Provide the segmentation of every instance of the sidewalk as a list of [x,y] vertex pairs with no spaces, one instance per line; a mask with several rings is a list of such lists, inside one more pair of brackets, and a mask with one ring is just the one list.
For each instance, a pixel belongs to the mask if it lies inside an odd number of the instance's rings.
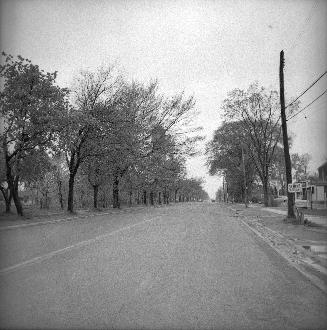
[[[302,224],[295,224],[284,221],[286,215],[286,211],[278,208],[268,208],[260,206],[251,206],[247,208],[240,204],[229,204],[229,209],[235,212],[235,216],[246,226],[267,243],[278,253],[288,261],[291,265],[299,270],[302,274],[308,278],[318,287],[327,293],[327,229],[325,217],[315,217],[310,215],[310,219],[313,217],[314,225],[305,226]],[[305,218],[309,220],[309,216],[305,213]]]
[[[304,219],[307,219],[309,225],[313,225],[325,227],[327,228],[327,217],[323,216],[319,216],[305,213],[305,211],[301,211],[304,212]],[[274,213],[286,216],[287,214],[287,210],[283,210],[276,208],[260,208],[265,211]]]

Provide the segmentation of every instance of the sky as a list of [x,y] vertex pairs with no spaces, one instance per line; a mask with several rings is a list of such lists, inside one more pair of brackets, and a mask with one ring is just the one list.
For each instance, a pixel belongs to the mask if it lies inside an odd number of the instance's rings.
[[[285,87],[286,101],[296,97],[327,70],[327,1],[299,0],[277,0],[165,1],[110,0],[106,1],[67,0],[61,1],[14,0],[6,1],[1,1],[1,30],[0,43],[2,51],[27,58],[48,72],[58,71],[58,84],[64,87],[71,85],[74,76],[82,69],[96,70],[99,66],[116,63],[128,78],[148,82],[152,79],[158,79],[162,92],[171,95],[184,91],[186,95],[194,95],[198,112],[197,125],[202,126],[205,139],[201,145],[202,151],[222,121],[221,105],[228,92],[235,88],[245,89],[255,81],[267,88],[279,91],[279,54],[282,49],[285,53]],[[309,153],[312,157],[309,168],[313,173],[327,158],[327,93],[288,122],[288,130],[293,140],[290,152]],[[205,178],[204,187],[212,198],[221,183],[221,178],[208,176],[204,154],[187,161],[188,175]],[[327,89],[327,74],[301,98],[300,110]]]

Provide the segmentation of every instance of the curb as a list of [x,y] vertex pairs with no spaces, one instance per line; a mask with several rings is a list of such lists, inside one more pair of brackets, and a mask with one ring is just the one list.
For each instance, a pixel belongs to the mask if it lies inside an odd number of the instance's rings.
[[[316,276],[308,273],[299,265],[293,262],[286,257],[280,250],[275,248],[272,244],[255,229],[246,223],[244,220],[240,219],[241,223],[251,230],[253,232],[258,236],[265,242],[275,251],[287,261],[289,265],[290,265],[296,269],[303,275],[312,282],[312,283],[326,294],[327,294],[327,288],[323,281]],[[322,272],[321,268],[320,267],[324,269],[324,271],[327,271],[327,269],[321,266],[318,266],[318,271]],[[308,266],[315,268],[316,267],[312,264],[308,263]]]
[[[278,249],[265,237],[258,231],[252,227],[243,220],[238,215],[238,218],[241,222],[244,225],[254,233],[266,243],[285,260],[289,263],[288,264],[296,269],[304,276],[308,279],[318,288],[326,294],[327,294],[327,288],[325,283],[318,277],[314,275],[308,273],[302,266],[291,261],[282,251]],[[323,274],[327,274],[327,269],[319,265],[315,265],[309,258],[309,262],[302,262],[308,266],[318,271]],[[269,228],[265,227],[269,232],[280,237],[284,236]],[[237,210],[231,207],[229,209],[236,212]]]

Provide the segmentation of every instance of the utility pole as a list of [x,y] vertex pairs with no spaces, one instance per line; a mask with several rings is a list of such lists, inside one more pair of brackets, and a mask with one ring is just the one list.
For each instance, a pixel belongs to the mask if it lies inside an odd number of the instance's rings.
[[243,145],[241,146],[242,154],[243,173],[244,185],[244,202],[246,209],[248,206],[248,200],[247,191],[246,174],[245,167],[244,154]]
[[279,69],[280,91],[281,117],[282,124],[283,138],[284,152],[286,172],[287,193],[288,199],[288,213],[287,218],[295,218],[294,207],[294,194],[288,191],[288,184],[292,183],[291,161],[289,149],[286,118],[285,109],[284,85],[284,74],[283,70],[284,66],[284,52],[283,49],[280,53],[280,65]]

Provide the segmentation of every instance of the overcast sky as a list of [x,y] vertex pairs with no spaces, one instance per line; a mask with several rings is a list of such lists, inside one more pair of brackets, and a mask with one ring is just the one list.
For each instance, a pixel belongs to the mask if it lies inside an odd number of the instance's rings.
[[[296,97],[327,69],[326,35],[327,31],[327,1],[293,0],[227,1],[82,1],[11,0],[1,2],[1,50],[14,55],[19,54],[48,71],[58,71],[58,84],[68,87],[74,75],[82,68],[95,69],[101,65],[116,62],[122,67],[127,77],[146,82],[154,78],[158,78],[162,91],[168,94],[173,94],[184,90],[186,94],[194,94],[199,115],[197,120],[198,124],[203,126],[207,141],[211,139],[213,132],[221,123],[220,105],[229,91],[235,88],[246,88],[253,82],[258,81],[260,85],[279,91],[279,52],[285,50],[285,84],[286,98]],[[327,99],[326,94],[287,124],[295,142],[290,152],[308,153],[312,154],[311,171],[315,170],[327,159]],[[206,178],[205,188],[212,197],[219,186],[220,179],[208,177],[204,155],[188,161],[188,175]],[[301,98],[301,107],[305,106],[327,88],[326,76]]]

